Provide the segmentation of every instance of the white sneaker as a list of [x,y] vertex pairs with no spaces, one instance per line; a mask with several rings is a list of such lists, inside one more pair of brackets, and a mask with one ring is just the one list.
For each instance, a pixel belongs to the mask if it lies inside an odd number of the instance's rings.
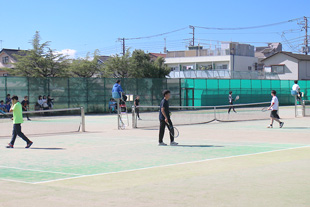
[[274,128],[272,127],[274,126],[271,125],[267,126],[267,128]]
[[173,142],[170,143],[171,146],[175,146],[179,144],[178,143],[173,141]]

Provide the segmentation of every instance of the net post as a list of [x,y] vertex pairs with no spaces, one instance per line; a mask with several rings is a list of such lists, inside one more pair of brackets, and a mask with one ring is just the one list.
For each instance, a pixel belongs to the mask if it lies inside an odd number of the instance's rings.
[[216,106],[214,106],[214,120],[217,120],[216,113]]
[[135,111],[135,107],[133,104],[132,109],[132,128],[137,128],[136,119],[135,120],[136,115]]
[[305,100],[303,100],[302,103],[302,114],[304,118],[306,114],[305,111]]
[[81,132],[85,132],[86,131],[85,128],[85,112],[84,107],[81,107]]

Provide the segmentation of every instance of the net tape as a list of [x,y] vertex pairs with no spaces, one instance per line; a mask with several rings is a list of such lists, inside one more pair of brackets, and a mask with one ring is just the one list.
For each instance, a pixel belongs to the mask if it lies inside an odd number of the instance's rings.
[[[211,106],[170,106],[171,115],[171,119],[174,125],[183,125],[200,124],[209,123],[214,121],[225,122],[231,122],[244,121],[259,120],[268,119],[270,114],[262,112],[262,108],[270,105],[270,102],[260,102],[262,103],[239,104],[233,105]],[[138,128],[153,127],[158,126],[159,119],[159,115],[158,115],[160,107],[158,106],[139,106],[138,109],[140,115],[141,121],[137,117],[137,111],[133,106],[133,128]],[[230,114],[228,112],[231,107]]]
[[[23,129],[21,130],[27,135],[40,135],[47,134],[68,133],[72,132],[85,131],[85,116],[83,108],[68,108],[64,109],[41,110],[37,111],[23,111],[24,122],[22,125]],[[10,137],[12,133],[12,129],[13,121],[12,122],[13,113],[6,113],[4,114],[0,113],[0,125],[1,123],[0,137]],[[28,116],[32,121],[26,121]]]

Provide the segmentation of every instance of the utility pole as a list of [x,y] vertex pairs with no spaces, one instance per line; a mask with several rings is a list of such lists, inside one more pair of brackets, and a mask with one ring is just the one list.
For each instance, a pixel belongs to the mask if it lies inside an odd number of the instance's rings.
[[304,49],[305,55],[308,55],[308,51],[309,53],[308,48],[308,33],[307,35],[308,23],[307,18],[308,17],[304,16],[305,25],[304,29],[305,27],[305,51]]
[[192,33],[189,34],[192,34],[192,46],[195,46],[195,27],[190,25],[189,28],[193,30]]
[[164,49],[164,53],[167,53],[166,40],[166,38],[164,38],[164,42],[165,44]]
[[119,39],[117,40],[122,42],[122,52],[123,50],[122,55],[124,56],[126,52],[125,42],[125,38],[117,38]]

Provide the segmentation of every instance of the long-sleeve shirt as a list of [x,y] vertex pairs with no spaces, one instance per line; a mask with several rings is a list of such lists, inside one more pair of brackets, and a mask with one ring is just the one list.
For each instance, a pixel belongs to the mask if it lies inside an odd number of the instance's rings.
[[115,83],[112,89],[112,93],[116,92],[120,95],[118,96],[121,97],[121,92],[123,92],[123,90],[121,86],[122,85],[120,85],[117,83]]

